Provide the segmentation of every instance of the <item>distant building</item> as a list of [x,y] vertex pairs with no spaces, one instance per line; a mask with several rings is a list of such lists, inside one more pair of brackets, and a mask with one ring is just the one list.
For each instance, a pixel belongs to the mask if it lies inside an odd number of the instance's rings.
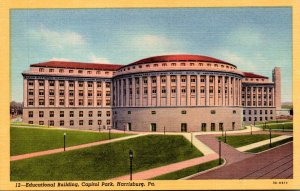
[[52,61],[30,65],[30,70],[23,73],[24,81],[24,101],[23,122],[51,126],[59,126],[76,129],[85,129],[112,128],[136,131],[214,131],[241,129],[243,121],[246,124],[271,120],[275,120],[277,110],[280,106],[281,85],[279,68],[273,69],[273,81],[270,81],[267,77],[251,73],[239,71],[236,66],[230,63],[206,56],[194,55],[166,55],[146,58],[127,65],[103,64],[94,64],[73,62]]

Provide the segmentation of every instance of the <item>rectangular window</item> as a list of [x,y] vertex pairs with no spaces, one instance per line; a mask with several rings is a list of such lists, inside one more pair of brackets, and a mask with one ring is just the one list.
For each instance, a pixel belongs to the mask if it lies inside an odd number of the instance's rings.
[[44,81],[42,80],[37,81],[39,82],[39,86],[44,86]]
[[83,87],[83,84],[85,84],[81,81],[79,81],[78,84],[79,87]]
[[182,110],[181,113],[182,114],[186,114],[188,112],[186,110]]
[[216,110],[211,110],[211,114],[216,114]]
[[28,101],[28,105],[33,105],[34,104],[34,100],[33,99],[29,99]]
[[59,90],[59,96],[64,96],[64,90]]
[[106,116],[109,117],[110,117],[111,114],[110,111],[106,111]]
[[34,81],[32,80],[28,80],[28,86],[33,86],[34,85]]
[[195,94],[196,92],[196,87],[195,86],[191,86],[191,94]]
[[85,95],[84,94],[83,90],[79,90],[79,91],[78,95],[81,96]]
[[31,118],[33,117],[33,111],[29,111],[28,113],[28,117]]
[[39,111],[39,117],[42,118],[44,117],[44,111]]
[[201,131],[205,132],[206,130],[206,123],[202,123],[201,126]]
[[59,86],[64,86],[64,81],[59,81]]
[[59,105],[63,106],[64,104],[64,99],[59,99]]
[[49,111],[49,117],[54,117],[54,111]]
[[174,93],[176,93],[176,86],[172,86],[171,88],[171,92]]
[[28,95],[34,95],[34,90],[33,89],[29,89],[28,91]]
[[268,110],[265,110],[265,114],[268,114]]
[[93,100],[92,99],[88,99],[88,106],[92,106],[93,104]]
[[93,87],[93,82],[88,82],[88,87]]
[[93,120],[89,120],[89,125],[93,125]]
[[181,93],[185,94],[186,92],[186,88],[187,87],[183,86],[181,88]]
[[39,121],[39,125],[44,125],[44,121]]
[[74,117],[74,111],[70,111],[69,114],[70,117]]
[[49,96],[54,96],[54,89],[49,89]]
[[64,117],[64,111],[60,111],[60,117]]
[[176,82],[176,76],[171,76],[171,82],[174,82],[172,83]]
[[102,111],[98,111],[98,117],[101,117],[102,115]]
[[200,93],[203,93],[201,94],[205,93],[205,89],[204,86],[201,86],[200,89]]
[[151,114],[156,114],[156,111],[151,111]]
[[49,105],[54,105],[55,101],[54,103],[54,99],[49,99]]
[[223,131],[224,130],[223,125],[223,123],[219,123],[219,131]]
[[79,120],[79,125],[82,126],[83,126],[83,120]]
[[102,124],[102,120],[98,120],[98,125],[101,125]]
[[54,86],[55,85],[55,81],[53,80],[49,80],[49,86]]
[[44,96],[44,90],[43,89],[39,89],[39,96]]
[[166,86],[162,86],[161,93],[164,94],[166,93]]
[[92,97],[93,95],[93,91],[92,90],[88,90],[88,97]]
[[106,106],[110,106],[111,105],[111,101],[112,100],[108,99],[106,101]]
[[79,117],[83,117],[83,111],[79,111]]
[[88,113],[89,117],[93,117],[93,111],[89,111],[89,115]]
[[70,126],[74,126],[74,120],[70,120]]
[[43,106],[45,103],[44,99],[39,99],[39,105]]
[[215,131],[215,123],[211,123],[211,131]]

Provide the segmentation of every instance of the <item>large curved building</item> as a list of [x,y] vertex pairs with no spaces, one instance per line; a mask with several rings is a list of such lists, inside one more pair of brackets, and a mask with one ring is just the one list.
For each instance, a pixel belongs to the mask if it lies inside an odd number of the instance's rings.
[[105,128],[110,127],[122,130],[126,129],[130,131],[177,131],[177,132],[234,130],[242,128],[242,123],[252,123],[256,121],[263,121],[274,120],[276,116],[276,107],[280,107],[280,68],[275,68],[273,72],[273,81],[269,81],[267,77],[251,73],[239,71],[236,66],[230,63],[207,56],[180,54],[182,55],[171,55],[157,56],[143,59],[127,65],[95,64],[53,61],[31,65],[31,69],[23,73],[24,79],[24,113],[23,118],[24,122],[46,125],[83,129],[97,129],[102,126]]

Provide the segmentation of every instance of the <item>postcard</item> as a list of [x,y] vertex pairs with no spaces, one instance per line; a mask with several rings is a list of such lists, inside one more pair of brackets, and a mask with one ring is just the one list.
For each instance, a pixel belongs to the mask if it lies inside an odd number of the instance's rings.
[[93,1],[7,1],[3,3],[0,21],[4,27],[1,31],[1,90],[1,135],[0,190],[201,190],[248,189],[299,189],[299,140],[297,113],[293,111],[298,106],[299,55],[295,54],[299,48],[299,2],[244,1],[200,2],[171,1],[146,3],[130,1],[111,2]]

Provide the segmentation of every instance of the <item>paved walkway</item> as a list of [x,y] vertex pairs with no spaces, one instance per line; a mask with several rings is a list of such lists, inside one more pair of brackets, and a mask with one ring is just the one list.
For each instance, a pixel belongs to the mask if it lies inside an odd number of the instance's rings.
[[[268,145],[270,142],[270,140],[268,139],[266,140],[265,140],[251,144],[237,148],[236,149],[241,152],[242,152],[256,148],[261,146]],[[282,135],[274,138],[271,138],[271,144],[272,143],[273,143],[289,138],[294,136],[288,135]]]
[[[144,180],[159,176],[165,174],[173,172],[186,168],[200,164],[211,161],[212,160],[218,159],[218,155],[216,154],[210,154],[208,155],[188,160],[167,165],[164,166],[151,169],[136,173],[133,174],[132,177],[135,180]],[[130,179],[130,175],[126,175],[124,176],[113,178],[113,180],[128,180]]]
[[206,173],[200,174],[190,178],[191,179],[261,179],[284,178],[293,178],[293,143],[291,142],[262,153],[253,155],[242,160],[212,171]]
[[[100,141],[91,143],[84,144],[68,147],[66,147],[66,151],[74,150],[84,148],[100,145],[109,143],[114,142],[121,141],[147,135],[145,134],[137,134],[139,135],[135,135],[118,138],[107,140]],[[20,160],[34,157],[46,155],[53,154],[57,153],[64,152],[64,148],[57,148],[59,149],[55,149],[49,150],[36,152],[25,154],[15,156],[11,156],[10,159],[12,161]]]

